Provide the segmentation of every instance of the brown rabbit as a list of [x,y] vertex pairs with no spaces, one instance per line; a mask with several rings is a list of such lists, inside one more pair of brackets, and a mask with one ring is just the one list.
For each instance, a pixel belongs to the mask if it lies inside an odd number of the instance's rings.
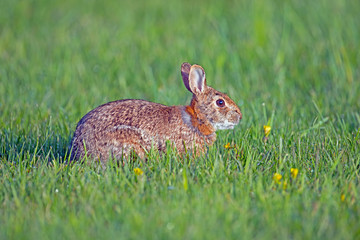
[[78,123],[70,147],[72,160],[81,159],[86,155],[94,159],[98,159],[104,163],[111,157],[119,160],[130,155],[132,150],[143,159],[147,152],[153,147],[163,153],[166,149],[166,141],[172,143],[179,153],[190,152],[197,155],[205,152],[207,145],[212,145],[216,139],[216,130],[225,129],[233,129],[239,122],[242,117],[239,107],[228,96],[206,85],[205,72],[201,66],[182,63],[181,72],[185,87],[194,95],[189,106],[167,106],[142,100],[126,99],[107,103],[96,108],[85,115]]

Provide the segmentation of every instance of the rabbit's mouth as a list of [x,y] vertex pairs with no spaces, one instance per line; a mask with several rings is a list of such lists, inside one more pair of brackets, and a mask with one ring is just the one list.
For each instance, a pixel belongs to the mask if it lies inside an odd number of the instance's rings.
[[241,115],[239,114],[234,114],[229,117],[231,118],[228,118],[220,122],[213,122],[212,124],[215,130],[219,130],[234,129],[234,128],[239,122],[241,118]]

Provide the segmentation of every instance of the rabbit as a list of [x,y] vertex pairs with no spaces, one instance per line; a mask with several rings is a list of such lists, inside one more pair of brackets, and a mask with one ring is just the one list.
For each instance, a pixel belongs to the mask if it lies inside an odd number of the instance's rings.
[[142,160],[152,148],[156,149],[161,153],[166,151],[167,142],[177,149],[178,154],[190,153],[199,156],[206,152],[207,146],[211,146],[216,140],[216,130],[233,129],[242,118],[242,114],[238,106],[227,95],[207,86],[204,69],[199,65],[192,65],[186,62],[181,65],[182,80],[187,90],[193,94],[190,105],[186,106],[168,106],[143,100],[129,99],[115,101],[104,104],[90,111],[79,121],[70,144],[71,160],[80,160],[86,156],[104,163],[111,159],[121,160],[129,156],[134,151]]

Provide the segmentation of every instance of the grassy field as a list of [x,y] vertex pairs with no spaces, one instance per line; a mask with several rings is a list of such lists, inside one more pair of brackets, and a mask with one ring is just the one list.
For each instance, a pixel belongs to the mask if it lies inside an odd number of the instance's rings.
[[[135,1],[3,0],[0,4],[0,239],[360,239],[360,2],[340,0],[300,1],[167,1]],[[113,166],[103,169],[96,165],[75,164],[70,166],[61,163],[68,155],[67,148],[76,124],[85,113],[104,102],[124,98],[139,98],[171,105],[187,104],[191,97],[181,82],[180,65],[185,61],[202,65],[206,71],[208,84],[229,94],[241,108],[244,118],[234,130],[218,132],[218,139],[206,156],[181,160],[170,151],[162,157],[152,153],[147,163],[137,160],[127,162],[124,167]],[[266,142],[264,139],[264,125],[272,126]]]

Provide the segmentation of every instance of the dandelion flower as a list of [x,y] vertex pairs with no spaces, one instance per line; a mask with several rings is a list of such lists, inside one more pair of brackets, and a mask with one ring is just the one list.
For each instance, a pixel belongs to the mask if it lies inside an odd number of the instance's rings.
[[230,147],[230,143],[227,143],[224,147],[226,148],[224,149],[229,149]]
[[276,183],[280,184],[280,180],[282,179],[282,175],[278,173],[275,173],[273,177],[273,179]]
[[139,176],[143,174],[143,171],[139,168],[135,168],[134,171],[135,175]]
[[345,194],[341,194],[340,200],[342,201],[340,202],[344,202],[345,200]]
[[268,137],[269,133],[270,135],[271,127],[267,125],[265,125],[263,126],[264,130],[265,137]]
[[298,173],[299,170],[296,168],[292,168],[290,169],[291,177],[294,179],[297,177]]

